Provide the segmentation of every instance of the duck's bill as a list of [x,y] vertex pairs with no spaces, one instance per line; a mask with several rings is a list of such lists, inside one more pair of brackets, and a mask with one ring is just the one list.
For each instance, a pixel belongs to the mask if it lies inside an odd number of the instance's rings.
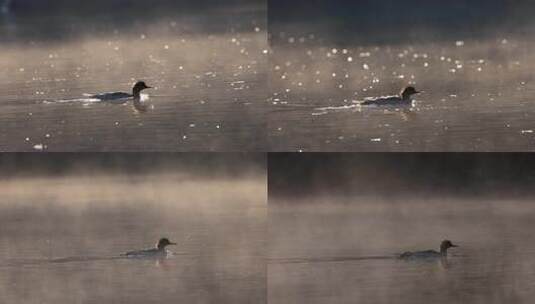
[[416,91],[415,94],[425,93],[424,92],[424,91]]
[[457,245],[451,244],[451,247],[459,247],[459,245]]
[[170,241],[169,245],[177,245],[177,243],[171,242]]

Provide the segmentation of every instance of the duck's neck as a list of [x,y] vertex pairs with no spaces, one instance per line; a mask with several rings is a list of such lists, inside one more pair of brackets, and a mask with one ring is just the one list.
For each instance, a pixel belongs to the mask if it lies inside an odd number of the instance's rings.
[[141,90],[137,88],[133,88],[133,98],[139,100],[140,98],[140,94]]
[[407,101],[411,101],[411,95],[407,93],[402,93],[401,96],[402,100]]

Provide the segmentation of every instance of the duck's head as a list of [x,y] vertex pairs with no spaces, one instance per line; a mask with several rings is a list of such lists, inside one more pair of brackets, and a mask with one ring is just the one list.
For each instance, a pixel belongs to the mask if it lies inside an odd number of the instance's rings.
[[170,242],[168,238],[161,238],[158,242],[156,246],[159,249],[164,249],[166,246],[171,245],[176,245],[176,243]]
[[403,99],[407,99],[411,97],[412,95],[417,94],[422,92],[416,90],[414,87],[410,86],[408,86],[401,90],[401,95]]
[[133,90],[135,92],[139,92],[143,90],[143,89],[147,89],[152,87],[146,85],[144,81],[139,81],[134,85]]
[[454,245],[450,240],[443,240],[440,246],[440,247],[441,252],[445,252],[448,248],[456,247],[460,247],[458,245]]

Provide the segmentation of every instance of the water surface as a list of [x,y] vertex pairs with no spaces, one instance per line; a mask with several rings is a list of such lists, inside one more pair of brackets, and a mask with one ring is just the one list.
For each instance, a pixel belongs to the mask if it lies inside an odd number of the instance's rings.
[[[0,136],[0,151],[200,151],[257,151],[265,147],[265,98],[266,42],[265,19],[261,5],[244,6],[202,11],[181,12],[173,6],[146,15],[143,11],[107,11],[92,18],[79,11],[64,14],[46,11],[41,14],[27,15],[16,11],[0,15],[2,39],[0,63],[0,118],[2,125]],[[155,89],[144,91],[151,97],[145,101],[146,112],[137,111],[130,102],[122,106],[105,103],[94,103],[78,100],[85,93],[97,93],[115,91],[130,91],[136,80],[143,80]],[[35,32],[35,28],[43,28],[41,34]],[[49,22],[51,18],[64,22]]]
[[[376,38],[366,38],[376,32],[363,29],[363,37],[355,33],[356,41],[346,32],[332,39],[329,33],[307,32],[296,26],[283,31],[270,33],[273,38],[269,78],[271,94],[270,98],[271,108],[268,120],[270,143],[273,151],[532,151],[534,146],[535,85],[533,81],[533,54],[534,42],[530,35],[498,31],[492,34],[464,33],[433,34],[433,28],[422,35],[418,32],[402,33],[403,39],[390,39],[380,35]],[[361,108],[356,105],[365,98],[396,94],[408,84],[426,92],[416,96],[416,105],[411,108],[389,108],[385,109]]]
[[[266,194],[265,181],[262,177],[240,178],[201,178],[188,174],[162,173],[145,174],[71,174],[46,178],[21,177],[1,180],[0,185],[3,199],[0,204],[2,228],[0,232],[0,303],[156,303],[169,302],[192,303],[265,303],[266,286],[265,261],[265,228]],[[118,257],[124,252],[153,246],[160,237],[167,237],[179,245],[167,247],[175,254],[164,259],[131,259]]]

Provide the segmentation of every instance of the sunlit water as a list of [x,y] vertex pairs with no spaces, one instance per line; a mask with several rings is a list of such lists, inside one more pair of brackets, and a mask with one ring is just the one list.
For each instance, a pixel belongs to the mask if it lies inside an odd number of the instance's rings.
[[[330,199],[333,204],[319,205],[303,203],[296,206],[278,206],[270,201],[270,230],[268,274],[268,302],[273,303],[514,303],[529,303],[534,295],[535,267],[535,244],[533,235],[535,208],[530,201],[443,199],[417,200],[403,199],[387,202],[371,198],[357,198],[351,199]],[[441,240],[448,238],[461,246],[450,250],[448,260],[404,261],[396,258],[397,254],[407,251],[432,249],[437,250]]]
[[[264,109],[267,91],[265,86],[266,50],[265,17],[259,12],[238,12],[231,22],[223,17],[231,12],[210,12],[184,17],[163,16],[155,21],[143,21],[142,16],[129,16],[137,21],[129,28],[121,28],[96,20],[90,24],[67,19],[58,38],[48,38],[52,33],[43,33],[43,37],[27,37],[21,34],[41,25],[42,19],[4,19],[3,38],[9,42],[0,45],[0,118],[2,125],[0,136],[0,151],[82,151],[139,150],[176,151],[246,151],[263,150],[265,143],[265,126]],[[150,96],[144,105],[146,111],[137,111],[130,102],[121,106],[105,103],[97,103],[81,99],[84,93],[97,93],[114,91],[131,92],[133,82],[143,80],[155,89],[143,91]],[[210,19],[210,26],[201,27]]]
[[[389,44],[361,44],[342,47],[324,42],[313,34],[293,37],[286,33],[272,33],[278,38],[272,46],[270,70],[271,109],[268,120],[271,150],[280,151],[518,151],[534,150],[535,144],[535,124],[533,120],[535,113],[533,73],[533,40],[523,35],[499,35],[481,38],[443,39],[439,37]],[[410,84],[426,92],[416,96],[416,105],[409,109],[374,109],[356,107],[357,103],[368,97],[397,94],[401,88]]]
[[[84,177],[71,176],[50,178],[19,178],[0,181],[2,200],[0,205],[2,228],[0,232],[0,303],[264,303],[266,294],[265,253],[265,219],[266,197],[265,179],[253,177],[247,181],[240,179],[199,179],[191,176],[151,174],[147,176],[112,176],[100,175]],[[175,254],[163,259],[136,259],[119,257],[121,253],[153,246],[160,237],[167,237],[179,245],[167,247]]]

